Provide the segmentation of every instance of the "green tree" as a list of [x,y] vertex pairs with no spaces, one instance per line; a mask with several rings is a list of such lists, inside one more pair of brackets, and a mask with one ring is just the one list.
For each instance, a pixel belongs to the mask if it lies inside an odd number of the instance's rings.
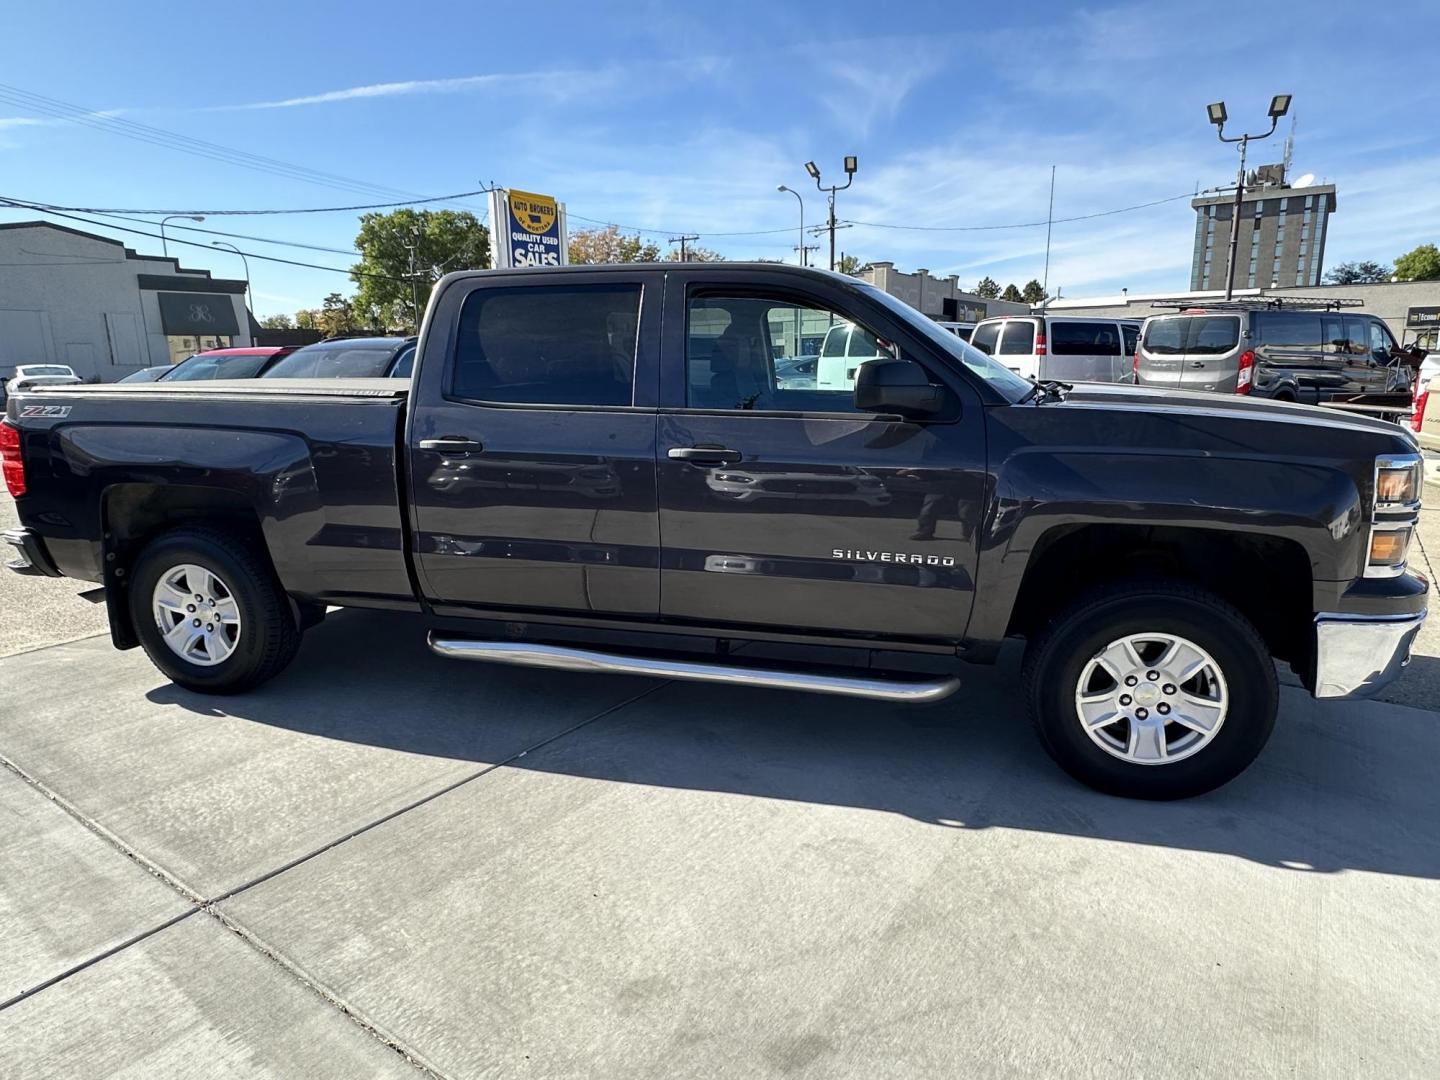
[[295,313],[295,326],[304,329],[318,329],[320,325],[320,309],[301,309]]
[[1395,260],[1394,269],[1395,277],[1403,281],[1428,280],[1440,279],[1440,251],[1434,243],[1420,245]]
[[842,253],[836,264],[836,271],[851,276],[858,276],[865,267],[859,258],[853,255]]
[[1036,304],[1046,299],[1047,295],[1038,279],[1031,279],[1024,287],[1021,293],[1022,301],[1031,304]]
[[283,313],[278,313],[267,316],[260,320],[260,324],[263,328],[270,329],[290,329],[294,327],[295,323],[291,316]]
[[488,229],[469,211],[400,209],[387,213],[362,214],[355,244],[363,259],[352,267],[351,276],[358,286],[352,308],[375,326],[413,330],[417,327],[434,283],[451,270],[485,268],[490,265],[490,238]]
[[[714,262],[725,261],[723,256],[713,250],[688,242],[685,248],[684,260],[690,262]],[[681,261],[681,249],[676,246],[666,257],[666,261]]]
[[987,275],[975,286],[974,294],[985,299],[993,299],[999,297],[1001,292],[999,284]]
[[1007,301],[1019,303],[1023,301],[1022,294],[1012,282],[1006,286],[1000,298]]
[[329,337],[355,333],[360,328],[355,317],[354,304],[337,291],[324,297],[317,322],[319,328]]
[[639,234],[630,235],[621,233],[616,225],[611,225],[604,228],[581,229],[571,232],[568,238],[568,261],[573,264],[586,264],[652,262],[661,261],[661,252],[657,242],[644,240]]
[[1346,262],[1338,264],[1326,273],[1325,278],[1326,283],[1342,285],[1383,282],[1390,280],[1393,272],[1389,266],[1368,260],[1354,262]]

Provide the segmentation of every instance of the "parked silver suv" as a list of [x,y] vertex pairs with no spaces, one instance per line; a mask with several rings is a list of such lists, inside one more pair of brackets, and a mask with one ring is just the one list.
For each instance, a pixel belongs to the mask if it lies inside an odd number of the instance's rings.
[[[1308,403],[1375,395],[1403,396],[1408,400],[1414,369],[1383,322],[1373,315],[1325,310],[1193,310],[1151,316],[1146,320],[1133,364],[1137,384],[1226,393],[1249,394],[1280,400]],[[1378,397],[1376,403],[1389,403],[1389,399]]]

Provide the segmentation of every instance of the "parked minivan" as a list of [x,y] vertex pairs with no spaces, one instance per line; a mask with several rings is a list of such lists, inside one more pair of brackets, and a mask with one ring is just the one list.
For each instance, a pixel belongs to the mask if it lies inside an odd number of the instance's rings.
[[984,353],[996,356],[1012,370],[1027,378],[1071,382],[1118,382],[1130,380],[1133,356],[1141,327],[1140,321],[1111,318],[1044,316],[1003,316],[979,321],[970,338],[970,344]]
[[1325,310],[1291,310],[1269,308],[1246,310],[1189,310],[1152,316],[1146,320],[1133,364],[1137,384],[1226,393],[1237,393],[1312,404],[1333,399],[1351,399],[1361,395],[1390,395],[1374,399],[1377,404],[1409,399],[1414,370],[1407,353],[1402,353],[1385,323],[1373,315]]

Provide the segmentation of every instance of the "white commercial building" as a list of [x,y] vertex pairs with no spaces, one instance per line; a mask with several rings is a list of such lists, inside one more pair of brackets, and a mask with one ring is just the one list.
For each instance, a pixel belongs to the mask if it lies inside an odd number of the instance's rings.
[[0,379],[7,378],[18,364],[67,363],[84,380],[110,382],[145,367],[172,363],[202,349],[251,344],[250,318],[245,303],[246,281],[212,278],[209,271],[183,269],[175,259],[139,255],[119,241],[46,222],[0,223]]

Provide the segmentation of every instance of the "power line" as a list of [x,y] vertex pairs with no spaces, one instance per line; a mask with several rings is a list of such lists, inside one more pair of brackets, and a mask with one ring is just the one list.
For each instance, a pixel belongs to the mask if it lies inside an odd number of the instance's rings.
[[451,201],[487,193],[488,189],[477,190],[432,197],[419,197],[403,201],[342,206],[281,209],[150,209],[72,206],[44,203],[31,200],[10,200],[28,202],[31,207],[37,209],[82,213],[107,214],[223,216],[287,215],[374,210]]
[[[239,254],[270,262],[355,276],[376,278],[404,283],[406,278],[383,274],[315,264],[247,251],[238,251]],[[53,216],[119,232],[160,239],[159,234],[122,226],[86,217],[54,211],[46,211]],[[171,237],[171,243],[213,251],[211,245]],[[18,205],[4,196],[0,196],[0,205]]]
[[[849,224],[866,227],[895,230],[931,232],[986,231],[1042,227],[1047,225],[1047,220],[1020,223],[989,225],[945,226],[903,225],[862,221],[848,219]],[[1192,193],[1186,192],[1181,194],[1144,203],[1065,218],[1051,219],[1050,223],[1063,223],[1087,220],[1134,211],[1194,197]]]

